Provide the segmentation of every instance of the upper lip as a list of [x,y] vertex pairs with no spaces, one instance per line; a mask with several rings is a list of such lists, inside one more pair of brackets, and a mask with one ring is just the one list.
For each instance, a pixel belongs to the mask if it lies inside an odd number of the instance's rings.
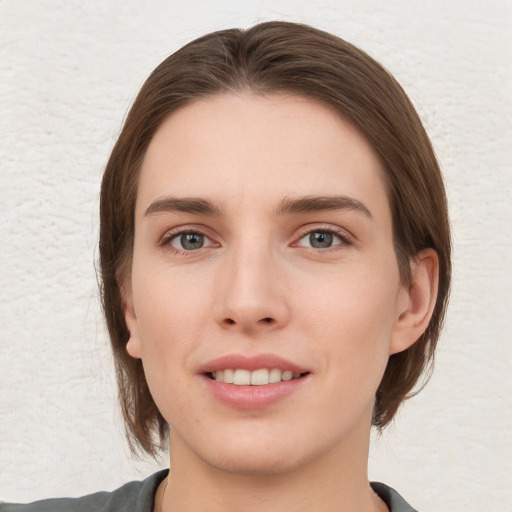
[[306,373],[309,371],[299,365],[274,354],[242,355],[244,354],[228,354],[214,359],[207,362],[199,369],[199,373],[209,373],[220,370],[231,369],[244,369],[252,371],[264,368],[270,369],[275,368],[283,370],[289,370],[295,373]]

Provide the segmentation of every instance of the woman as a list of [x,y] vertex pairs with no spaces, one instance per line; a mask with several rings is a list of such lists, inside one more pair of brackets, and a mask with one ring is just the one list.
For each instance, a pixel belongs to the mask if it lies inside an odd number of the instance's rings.
[[121,400],[130,443],[153,455],[169,441],[172,468],[110,493],[101,493],[77,499],[49,500],[29,505],[2,505],[2,511],[77,510],[196,511],[310,510],[413,511],[398,493],[383,484],[367,482],[367,459],[371,425],[383,430],[431,362],[445,312],[450,280],[450,240],[444,186],[430,142],[412,105],[396,81],[375,61],[345,41],[307,26],[272,21],[244,30],[227,30],[199,38],[169,57],[151,74],[136,99],[106,167],[101,192],[100,258],[103,306],[115,356]]

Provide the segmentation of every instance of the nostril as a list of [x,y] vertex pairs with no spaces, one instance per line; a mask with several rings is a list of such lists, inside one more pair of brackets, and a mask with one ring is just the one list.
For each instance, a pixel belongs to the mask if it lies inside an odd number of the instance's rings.
[[[270,324],[274,322],[274,319],[270,317],[265,317],[260,319],[257,323],[260,324],[264,323],[266,324]],[[231,318],[225,318],[223,321],[224,324],[229,325],[236,325],[237,323],[238,322]]]

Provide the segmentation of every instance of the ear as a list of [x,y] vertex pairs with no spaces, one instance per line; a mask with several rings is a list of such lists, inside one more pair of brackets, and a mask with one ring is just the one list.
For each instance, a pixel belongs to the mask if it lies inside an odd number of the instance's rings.
[[394,354],[405,350],[415,343],[428,327],[436,302],[438,289],[439,269],[438,257],[435,251],[429,248],[418,253],[415,258],[411,260],[411,274],[412,282],[409,287],[403,286],[397,299],[397,315],[393,329],[389,353]]
[[126,288],[123,287],[122,296],[123,311],[126,325],[130,333],[130,337],[127,343],[126,348],[128,354],[134,358],[142,358],[142,350],[139,333],[138,324],[132,297],[131,287],[128,287],[130,292],[126,292]]

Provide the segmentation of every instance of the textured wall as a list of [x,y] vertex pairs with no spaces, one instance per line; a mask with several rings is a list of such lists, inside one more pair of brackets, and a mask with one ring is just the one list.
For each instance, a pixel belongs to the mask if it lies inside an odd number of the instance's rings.
[[398,488],[419,510],[452,511],[512,510],[512,411],[511,344],[512,283],[511,60],[512,1],[431,0],[417,1],[216,1],[82,1],[1,0],[0,11],[0,499],[29,500],[47,496],[78,495],[100,489],[112,489],[131,478],[144,476],[160,464],[130,460],[115,402],[112,364],[98,306],[94,269],[96,256],[98,191],[102,169],[129,104],[149,71],[173,50],[202,33],[230,26],[247,26],[255,22],[275,18],[306,22],[334,32],[357,44],[383,62],[398,77],[416,105],[431,135],[446,177],[454,232],[454,284],[449,317],[439,350],[435,375],[421,394],[402,408],[395,424],[374,444],[370,458],[370,475]]

